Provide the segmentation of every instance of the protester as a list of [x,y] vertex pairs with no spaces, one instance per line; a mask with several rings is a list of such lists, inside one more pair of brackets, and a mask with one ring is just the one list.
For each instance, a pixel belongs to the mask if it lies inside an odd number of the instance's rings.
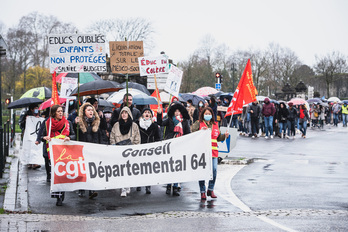
[[[42,132],[43,138],[42,136],[42,141],[46,143],[47,158],[46,156],[45,158],[45,162],[49,163],[49,168],[50,166],[51,168],[49,158],[50,160],[50,155],[48,143],[50,142],[52,138],[62,139],[65,141],[70,141],[70,126],[69,122],[63,115],[63,109],[61,106],[57,105],[53,105],[51,108],[51,113],[49,118],[45,121],[44,128]],[[61,206],[65,196],[65,192],[52,192],[51,195],[52,198],[57,198],[56,206]],[[46,178],[51,178],[51,174],[50,170]],[[36,141],[36,144],[38,144],[38,141]]]
[[338,127],[336,126],[338,126],[339,117],[339,113],[341,109],[340,105],[336,102],[334,102],[334,104],[332,108],[333,114],[333,118],[334,126]]
[[[113,145],[126,145],[121,141],[129,141],[128,144],[140,144],[141,140],[139,129],[139,128],[137,124],[133,122],[133,117],[130,108],[126,106],[124,106],[121,110],[119,115],[118,122],[115,123],[110,134],[110,144]],[[130,192],[130,188],[122,188],[121,193],[121,197],[126,197]]]
[[302,137],[305,138],[306,138],[306,134],[307,122],[307,120],[309,124],[310,116],[309,118],[308,112],[305,105],[303,104],[304,105],[300,105],[299,116],[298,114],[299,120],[299,126],[300,126],[299,128],[302,133]]
[[[141,142],[141,144],[144,144],[153,142],[160,141],[160,132],[158,124],[154,122],[153,117],[153,113],[151,109],[149,108],[144,108],[142,112],[142,116],[137,123],[139,127]],[[145,188],[146,194],[151,194],[151,186],[146,186]],[[162,113],[162,109],[160,107],[157,112],[158,112]],[[137,187],[137,191],[141,191],[141,187]]]
[[198,103],[198,105],[196,109],[194,110],[193,119],[193,123],[195,123],[199,118],[199,116],[204,107],[204,103],[205,105],[204,101],[200,100]]
[[252,138],[258,137],[259,129],[259,118],[261,114],[261,109],[259,105],[258,106],[258,101],[254,101],[248,108],[248,112],[250,113],[251,124],[251,128]]
[[265,138],[268,139],[268,135],[270,135],[271,140],[273,137],[273,117],[275,113],[275,108],[273,104],[273,103],[270,102],[269,98],[265,98],[264,101],[264,103],[262,109],[262,115],[264,116],[265,126],[265,131],[266,135]]
[[[172,103],[168,111],[168,118],[162,121],[162,113],[157,112],[157,123],[163,127],[165,127],[164,134],[164,140],[179,137],[190,133],[189,119],[190,119],[189,115],[186,109],[182,104],[175,102],[173,103]],[[180,196],[178,185],[178,183],[174,183],[173,186],[173,196]],[[171,192],[171,184],[167,184],[166,194],[170,194]]]
[[288,120],[287,125],[288,123],[288,137],[293,136],[294,139],[296,134],[295,127],[295,122],[297,118],[297,113],[298,115],[296,108],[294,107],[292,102],[290,102],[288,103],[289,107],[289,111]]
[[213,111],[212,109],[208,107],[209,108],[204,108],[201,113],[199,119],[193,126],[193,132],[196,131],[203,129],[211,129],[211,133],[212,155],[212,163],[213,175],[213,179],[209,181],[207,195],[206,192],[205,180],[200,180],[199,183],[201,196],[201,200],[206,200],[206,195],[211,197],[212,198],[217,198],[217,197],[214,193],[214,188],[217,175],[218,155],[218,151],[217,142],[220,141],[224,141],[229,135],[228,131],[225,132],[227,133],[221,134],[221,133],[219,129],[218,124],[214,119],[213,115]]
[[346,102],[344,102],[342,106],[342,115],[343,127],[347,127],[348,113],[348,106]]
[[192,100],[190,99],[188,100],[187,101],[187,106],[186,108],[189,114],[190,118],[190,125],[192,125],[194,121],[193,117],[195,109],[196,109],[193,104]]
[[287,122],[289,114],[289,111],[286,106],[285,103],[281,102],[279,105],[279,109],[277,114],[276,121],[277,122],[279,123],[279,137],[282,138],[289,138],[289,137],[286,133],[287,126]]
[[209,106],[213,111],[214,112],[213,116],[215,120],[216,122],[217,120],[218,113],[217,110],[217,105],[216,101],[214,97],[211,97],[209,101]]
[[141,116],[141,114],[139,110],[133,105],[133,97],[129,92],[128,94],[128,98],[126,93],[125,95],[124,93],[123,102],[120,107],[114,110],[112,116],[111,121],[111,125],[114,126],[114,125],[118,120],[120,117],[120,113],[123,107],[127,106],[130,110],[132,115],[132,120],[134,121],[138,120]]
[[[75,118],[75,122],[74,127],[77,135],[78,132],[78,141],[101,144],[101,138],[100,119],[98,114],[95,109],[90,103],[86,102],[80,107],[79,112],[79,116]],[[93,199],[98,196],[98,193],[92,190],[89,190],[89,199]],[[79,197],[83,197],[85,193],[85,190],[79,190]],[[77,123],[79,128],[77,132],[77,130]]]
[[108,143],[106,144],[110,144],[110,134],[112,129],[111,120],[113,110],[109,107],[107,107],[103,110],[104,118],[105,116],[106,126],[105,136],[104,140],[107,140]]

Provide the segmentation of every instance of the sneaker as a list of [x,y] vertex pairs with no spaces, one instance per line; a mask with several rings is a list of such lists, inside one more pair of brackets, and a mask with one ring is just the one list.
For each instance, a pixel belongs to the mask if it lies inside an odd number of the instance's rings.
[[284,137],[287,139],[291,138],[287,135]]
[[252,138],[254,139],[255,137],[253,134]]
[[121,195],[119,196],[124,197],[126,197],[127,196],[127,192],[125,188],[122,188]]
[[268,136],[265,136],[265,139],[268,139]]
[[146,194],[151,194],[151,186],[146,186],[145,191],[146,189]]
[[136,190],[137,191],[141,191],[141,187],[137,187]]
[[273,135],[271,135],[270,138],[273,139]]
[[89,199],[93,199],[98,196],[98,193],[94,191],[91,191],[90,189],[89,194]]
[[131,190],[131,188],[124,188],[126,189],[126,193],[129,194],[130,194]]

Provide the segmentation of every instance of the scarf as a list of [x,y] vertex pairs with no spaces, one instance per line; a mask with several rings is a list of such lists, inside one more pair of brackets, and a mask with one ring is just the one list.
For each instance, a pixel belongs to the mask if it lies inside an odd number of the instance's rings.
[[300,109],[300,117],[302,120],[305,116],[304,111],[303,109]]
[[119,124],[119,126],[121,134],[124,135],[128,134],[130,129],[132,125],[132,120],[129,118],[126,122],[121,118],[119,121],[120,126]]
[[[47,121],[47,126],[49,127],[51,120],[51,134],[50,136],[51,138],[56,136],[57,132],[58,134],[59,132],[64,135],[68,136],[69,134],[69,123],[66,129],[65,127],[65,130],[61,132],[60,131],[63,129],[67,122],[66,118],[63,116],[61,120],[59,121],[55,119],[50,117]],[[47,130],[47,134],[49,131],[50,130]]]
[[151,119],[147,120],[143,119],[145,118],[140,118],[139,121],[139,125],[141,128],[146,130],[150,127],[152,123]]
[[95,116],[93,114],[92,118],[87,118],[89,117],[84,116],[85,120],[88,124],[90,124],[95,120]]
[[181,115],[177,117],[173,116],[172,118],[174,123],[174,137],[179,137],[183,135],[183,131],[182,124],[183,119]]

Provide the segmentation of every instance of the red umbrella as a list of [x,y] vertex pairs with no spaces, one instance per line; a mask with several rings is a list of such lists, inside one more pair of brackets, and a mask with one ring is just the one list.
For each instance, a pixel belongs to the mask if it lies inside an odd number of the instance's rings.
[[[47,100],[40,105],[39,110],[43,110],[49,107],[51,107],[52,103],[52,98],[51,98]],[[59,103],[62,104],[65,102],[66,102],[66,98],[59,98]]]
[[211,87],[203,87],[198,89],[194,92],[192,93],[200,96],[207,96],[211,94],[215,94],[219,91]]

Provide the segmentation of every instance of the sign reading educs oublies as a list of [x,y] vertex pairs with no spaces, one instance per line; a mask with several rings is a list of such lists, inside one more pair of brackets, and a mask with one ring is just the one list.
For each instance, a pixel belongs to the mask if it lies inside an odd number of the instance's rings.
[[57,73],[64,72],[107,72],[106,65],[105,36],[98,34],[57,34],[55,35],[48,35],[49,56],[50,70],[52,74],[55,70]]
[[51,155],[52,172],[51,191],[72,191],[80,189],[91,189],[95,190],[114,189],[125,187],[130,187],[156,185],[162,184],[203,180],[208,180],[212,178],[212,167],[211,130],[201,130],[181,137],[158,142],[137,145],[121,146],[114,146],[72,141],[66,142],[58,139],[54,139],[49,143]]

